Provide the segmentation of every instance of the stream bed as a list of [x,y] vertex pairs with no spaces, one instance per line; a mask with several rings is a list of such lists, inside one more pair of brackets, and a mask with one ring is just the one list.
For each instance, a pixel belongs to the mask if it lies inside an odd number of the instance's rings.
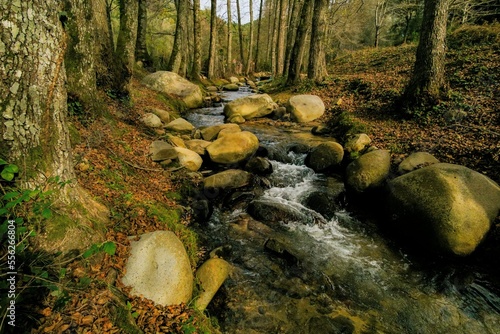
[[[263,223],[255,220],[246,212],[246,203],[235,199],[251,195],[244,191],[216,205],[209,222],[200,228],[204,243],[211,249],[218,248],[219,255],[232,264],[234,272],[221,289],[209,309],[218,319],[223,333],[475,333],[500,333],[500,301],[498,289],[486,275],[462,263],[440,263],[430,259],[415,261],[388,241],[373,223],[359,221],[341,202],[332,215],[326,216],[305,207],[304,202],[315,189],[332,186],[332,178],[316,173],[304,165],[305,153],[295,153],[290,148],[304,140],[311,140],[311,134],[298,126],[280,128],[264,122],[245,122],[241,127],[256,134],[261,144],[268,151],[274,172],[268,177],[265,189],[252,194],[255,199],[290,207],[305,213],[313,222]],[[224,123],[223,105],[193,111],[185,118],[197,127]],[[252,93],[246,89],[224,94],[223,99],[227,101]]]

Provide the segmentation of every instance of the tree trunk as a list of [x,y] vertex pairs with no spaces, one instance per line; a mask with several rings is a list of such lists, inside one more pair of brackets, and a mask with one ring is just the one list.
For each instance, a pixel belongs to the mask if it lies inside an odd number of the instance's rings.
[[250,12],[249,10],[250,18],[250,29],[249,38],[248,57],[246,63],[246,67],[245,74],[248,75],[253,69],[252,50],[253,52],[253,34],[254,36],[253,29],[253,1],[249,0],[249,6]]
[[228,31],[227,36],[227,60],[226,67],[227,65],[226,74],[228,76],[232,75],[234,71],[232,63],[232,19],[231,4],[231,0],[227,0],[227,12],[228,20],[227,27]]
[[217,32],[216,21],[217,0],[211,0],[211,9],[210,32],[210,42],[209,49],[208,72],[208,79],[215,79],[216,50]]
[[302,60],[305,49],[305,44],[308,32],[311,25],[312,15],[312,4],[313,0],[305,0],[302,8],[300,18],[300,22],[297,31],[295,42],[292,51],[290,59],[290,65],[289,72],[287,80],[287,85],[296,84],[300,79],[300,73],[302,65]]
[[200,11],[200,0],[194,0],[193,7],[193,27],[194,43],[194,47],[193,64],[190,77],[195,80],[200,80],[201,76],[201,34]]
[[137,37],[138,6],[137,0],[119,0],[120,12],[120,29],[119,31],[115,55],[121,72],[121,79],[127,92],[128,92],[127,86],[132,76],[135,59],[135,49]]
[[175,35],[174,40],[173,47],[168,66],[167,65],[168,70],[176,73],[180,73],[182,59],[183,57],[183,52],[182,48],[184,47],[183,43],[184,35],[186,32],[185,22],[185,18],[187,13],[187,5],[186,0],[181,1],[177,1],[176,4],[177,8],[176,25]]
[[[245,65],[244,60],[245,62],[244,53],[243,36],[241,20],[241,15],[240,4],[239,0],[236,0],[237,8],[238,29],[239,37],[239,39],[240,60],[243,67],[241,68],[245,68]],[[237,71],[240,72],[242,71]],[[240,74],[242,73],[237,73]]]
[[142,62],[145,67],[149,67],[152,66],[152,60],[148,52],[147,47],[147,0],[138,0],[138,21],[137,36],[135,52],[135,59]]
[[308,74],[308,78],[317,82],[322,82],[327,74],[324,47],[325,31],[327,29],[326,18],[326,11],[328,7],[328,0],[315,0],[312,24],[311,41],[309,55]]
[[[66,117],[67,111],[66,73],[64,63],[64,57],[67,50],[67,40],[62,24],[64,20],[62,2],[55,0],[33,0],[29,1],[4,1],[0,3],[3,27],[0,36],[0,63],[2,67],[0,74],[0,104],[2,115],[0,122],[0,136],[2,140],[0,155],[10,162],[19,166],[20,172],[18,179],[20,188],[29,189],[52,187],[58,190],[58,185],[47,180],[56,178],[61,182],[73,181],[54,193],[56,197],[53,205],[58,207],[62,218],[77,219],[70,214],[80,206],[98,215],[96,207],[105,211],[103,207],[94,202],[76,183]],[[81,231],[79,236],[73,233],[66,241],[43,244],[48,251],[58,249],[66,251],[77,242],[80,249],[100,236],[96,230],[90,230],[91,236]],[[58,222],[47,220],[44,228],[48,234]],[[72,203],[72,210],[64,210]],[[79,12],[80,8],[73,8],[73,12]],[[78,219],[77,223],[83,223],[84,219]],[[65,236],[70,229],[64,229]],[[75,0],[74,5],[81,4]]]
[[407,111],[421,106],[427,106],[435,104],[441,95],[441,91],[445,85],[444,69],[445,63],[445,43],[447,20],[448,4],[448,0],[426,0],[424,10],[420,39],[416,54],[416,59],[412,75],[404,93],[402,102],[404,107]]
[[257,34],[256,46],[255,59],[255,70],[258,71],[260,70],[259,65],[259,57],[261,33],[262,20],[263,4],[264,0],[260,0],[259,13],[258,23]]
[[276,75],[277,71],[277,61],[276,63],[277,57],[277,49],[278,31],[277,26],[278,28],[279,19],[277,19],[279,14],[279,7],[280,3],[278,0],[274,0],[274,10],[272,30],[271,49],[271,66],[273,75]]
[[285,38],[287,29],[287,25],[288,19],[287,21],[288,0],[280,0],[279,21],[279,26],[277,48],[277,62],[276,75],[280,77],[283,76],[284,71],[285,51]]
[[290,24],[288,28],[285,54],[284,69],[283,75],[287,77],[289,74],[290,64],[290,60],[295,40],[296,36],[297,28],[300,18],[300,14],[302,9],[303,0],[294,0],[293,5],[291,9],[291,15]]

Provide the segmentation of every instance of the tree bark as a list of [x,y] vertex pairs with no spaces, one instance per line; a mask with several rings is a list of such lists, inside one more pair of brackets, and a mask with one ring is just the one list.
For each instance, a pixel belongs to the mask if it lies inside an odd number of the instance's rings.
[[276,75],[280,77],[283,76],[284,71],[285,51],[285,39],[287,28],[287,22],[288,0],[280,0],[279,21],[279,26],[277,46],[277,62]]
[[185,32],[186,34],[185,20],[187,12],[187,5],[186,0],[181,1],[177,1],[176,4],[177,8],[176,25],[175,35],[174,40],[173,47],[168,66],[168,70],[179,74],[180,72],[183,55],[183,51],[184,43],[183,43]]
[[260,53],[259,55],[260,47],[261,32],[262,20],[263,4],[264,0],[260,0],[259,11],[258,23],[257,34],[256,46],[255,59],[255,69],[256,71],[260,70],[259,65],[259,59]]
[[248,50],[248,55],[246,63],[246,67],[245,74],[248,75],[253,69],[253,61],[252,57],[253,45],[253,36],[254,34],[253,29],[254,31],[253,22],[253,1],[249,0],[249,4],[250,24],[249,43]]
[[300,18],[300,22],[298,27],[294,45],[292,51],[290,61],[290,65],[289,72],[287,80],[287,84],[291,85],[297,83],[300,79],[300,75],[302,64],[303,55],[305,50],[305,44],[307,36],[309,30],[311,25],[312,15],[312,4],[313,0],[305,0],[302,8]]
[[137,37],[138,13],[138,2],[135,0],[119,0],[120,12],[120,26],[117,43],[115,57],[119,65],[121,76],[121,82],[124,82],[125,91],[128,92],[127,87],[132,76],[135,60],[135,50]]
[[193,7],[193,27],[194,43],[194,47],[193,64],[190,77],[195,80],[200,80],[201,76],[201,33],[200,10],[200,0],[194,0]]
[[[245,68],[244,48],[243,41],[243,36],[241,18],[241,13],[240,4],[239,0],[236,0],[237,8],[238,31],[239,37],[239,39],[240,60],[243,67],[241,68]],[[237,71],[240,72],[242,71]],[[237,73],[240,74],[242,73]]]
[[300,14],[302,9],[303,0],[294,0],[293,5],[291,9],[291,13],[290,24],[288,28],[285,55],[284,66],[284,70],[283,75],[287,77],[289,74],[290,64],[290,60],[295,40],[296,36],[297,28],[300,18]]
[[326,11],[328,7],[328,0],[315,0],[312,24],[311,41],[309,55],[308,74],[308,78],[317,82],[322,82],[327,74],[328,74],[326,69],[325,52],[324,48],[325,30],[327,29],[326,18]]
[[428,106],[436,103],[440,96],[441,92],[445,85],[445,55],[446,51],[445,42],[447,22],[448,0],[426,0],[425,3],[420,39],[416,54],[416,59],[412,75],[404,93],[402,102],[406,111],[422,106]]
[[142,62],[145,67],[152,66],[152,60],[148,52],[147,47],[147,0],[138,0],[138,21],[137,36],[135,52],[135,59]]
[[231,4],[231,0],[227,0],[227,12],[228,20],[227,27],[228,31],[227,36],[227,60],[226,67],[227,65],[226,74],[228,76],[232,75],[234,71],[232,63],[232,33],[233,35],[232,28],[232,17]]
[[210,42],[209,49],[208,72],[208,79],[214,79],[216,75],[215,71],[216,59],[216,49],[217,33],[216,20],[217,0],[211,0],[211,9],[210,32]]

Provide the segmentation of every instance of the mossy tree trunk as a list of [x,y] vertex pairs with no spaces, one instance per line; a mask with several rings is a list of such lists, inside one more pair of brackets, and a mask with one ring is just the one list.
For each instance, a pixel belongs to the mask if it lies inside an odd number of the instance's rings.
[[311,26],[312,14],[313,0],[305,0],[303,4],[300,16],[300,22],[298,26],[294,45],[291,53],[289,71],[287,81],[288,85],[296,84],[300,79],[300,74],[302,65],[302,61],[305,50],[306,39]]
[[290,61],[294,44],[294,42],[296,37],[297,27],[299,23],[300,19],[300,15],[302,8],[303,0],[293,0],[291,4],[290,13],[290,17],[291,15],[290,21],[287,32],[286,45],[285,55],[283,76],[288,76],[289,70]]
[[183,48],[188,46],[183,43],[185,38],[186,30],[187,2],[186,0],[180,0],[176,2],[177,11],[176,22],[176,27],[173,47],[168,66],[168,70],[180,74],[181,72],[181,66],[183,58]]
[[280,77],[283,76],[284,71],[285,53],[285,47],[287,27],[288,19],[287,21],[288,4],[288,0],[280,0],[279,21],[279,26],[277,46],[277,59],[276,76]]
[[445,59],[446,49],[445,42],[447,23],[447,19],[449,0],[426,0],[425,3],[420,39],[416,54],[416,59],[412,75],[403,95],[402,100],[402,104],[404,109],[410,113],[412,109],[426,107],[435,104],[442,94],[442,90],[445,86]]
[[152,65],[152,60],[148,52],[147,47],[146,37],[147,33],[147,0],[138,0],[138,21],[137,36],[135,52],[135,59],[142,62],[144,66],[148,67]]
[[138,0],[119,0],[120,14],[120,27],[117,41],[115,57],[119,65],[120,76],[121,81],[124,85],[126,91],[128,91],[127,87],[132,76],[135,59],[135,50],[137,38],[138,14]]
[[328,0],[314,0],[314,7],[312,25],[311,40],[309,53],[308,74],[308,78],[317,82],[323,81],[327,74],[326,66],[324,42],[326,29],[327,29],[326,15],[326,11],[328,7]]
[[199,81],[201,77],[201,68],[202,64],[201,53],[201,31],[200,8],[200,0],[194,0],[193,5],[193,29],[194,43],[193,48],[194,46],[193,64],[190,75],[191,79]]

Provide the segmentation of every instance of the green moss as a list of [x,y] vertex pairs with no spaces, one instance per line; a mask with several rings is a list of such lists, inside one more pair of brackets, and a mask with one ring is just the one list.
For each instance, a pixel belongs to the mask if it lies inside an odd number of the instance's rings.
[[79,132],[76,128],[72,123],[68,123],[69,134],[71,146],[73,147],[81,143],[83,141]]
[[44,223],[47,237],[47,241],[52,242],[60,241],[64,239],[69,229],[76,227],[77,223],[69,217],[65,215],[54,213],[52,217]]

